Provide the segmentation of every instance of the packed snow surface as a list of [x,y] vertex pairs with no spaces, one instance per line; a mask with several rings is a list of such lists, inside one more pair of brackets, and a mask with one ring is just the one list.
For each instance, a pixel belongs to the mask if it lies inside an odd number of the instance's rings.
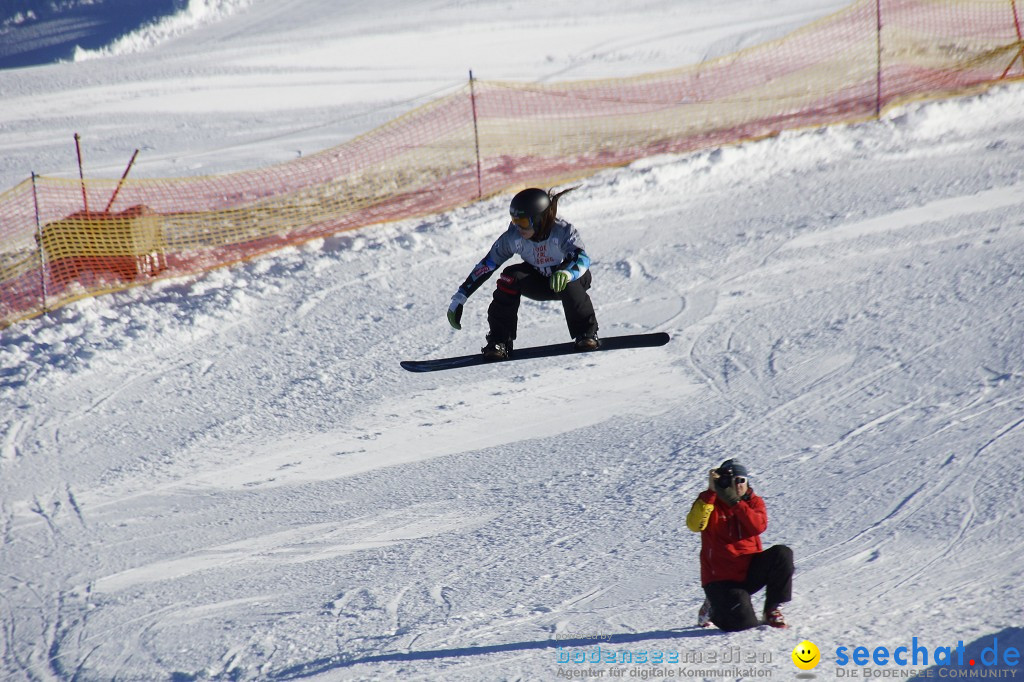
[[[590,177],[559,208],[581,231],[593,260],[593,295],[603,335],[666,330],[669,345],[417,375],[402,371],[398,360],[470,353],[482,345],[490,283],[469,300],[460,333],[444,320],[448,299],[507,223],[507,195],[450,212],[341,234],[233,267],[77,303],[0,332],[0,680],[564,679],[574,671],[733,670],[713,679],[791,678],[793,646],[808,638],[823,651],[817,678],[837,677],[837,648],[923,646],[1023,648],[1024,366],[1024,88],[1009,84],[984,95],[895,109],[878,122],[783,134],[764,141],[644,160]],[[634,74],[697,61],[779,36],[842,5],[803,0],[769,2],[421,3],[254,0],[145,44],[141,52],[99,48],[94,58],[0,71],[0,179],[5,189],[36,172],[72,175],[74,131],[83,135],[87,174],[116,176],[134,148],[141,147],[137,176],[185,175],[257,168],[338,143],[461,82],[470,67],[481,77],[536,81]],[[730,456],[744,460],[771,517],[764,543],[792,546],[798,564],[789,628],[728,634],[694,627],[700,601],[698,538],[683,522],[710,469]],[[519,346],[568,340],[559,305],[523,302]],[[650,664],[654,655],[688,657],[715,653],[757,657],[756,665]],[[646,664],[590,663],[599,646],[601,655],[646,654]]]

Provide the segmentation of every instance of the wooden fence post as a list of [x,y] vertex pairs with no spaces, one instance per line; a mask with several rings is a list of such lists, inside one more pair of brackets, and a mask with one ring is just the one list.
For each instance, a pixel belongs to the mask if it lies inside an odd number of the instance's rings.
[[469,72],[469,78],[471,101],[473,120],[475,144],[476,163],[478,191],[478,199],[482,199],[482,174],[481,163],[477,113],[473,73],[471,69]]
[[33,170],[31,175],[35,216],[37,231],[36,236],[39,253],[40,273],[41,299],[41,310],[44,314],[48,312],[46,302],[46,277],[45,262],[43,250],[43,242],[37,186],[37,176]]

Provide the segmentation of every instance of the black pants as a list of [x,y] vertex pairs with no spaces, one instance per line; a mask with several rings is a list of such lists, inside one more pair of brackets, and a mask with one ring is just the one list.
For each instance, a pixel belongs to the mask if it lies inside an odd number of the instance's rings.
[[711,604],[711,621],[723,631],[737,631],[752,628],[761,624],[761,619],[756,616],[751,601],[751,595],[766,587],[765,604],[766,610],[791,600],[792,582],[794,567],[792,550],[784,545],[775,545],[753,557],[745,582],[722,581],[709,583],[704,586],[705,593]]
[[598,329],[595,311],[588,293],[592,278],[589,270],[578,279],[569,283],[561,293],[552,292],[549,279],[526,263],[521,263],[504,268],[500,276],[488,311],[489,339],[515,340],[517,331],[518,313],[522,296],[538,301],[561,300],[570,336],[574,339],[585,334],[596,334]]

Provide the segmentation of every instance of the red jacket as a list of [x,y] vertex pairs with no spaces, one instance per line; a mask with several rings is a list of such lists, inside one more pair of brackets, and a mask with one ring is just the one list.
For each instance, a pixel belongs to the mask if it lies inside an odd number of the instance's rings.
[[743,582],[746,578],[752,555],[762,551],[762,545],[759,535],[767,529],[767,513],[763,500],[752,491],[733,506],[718,501],[714,491],[705,490],[698,496],[687,517],[687,525],[691,530],[701,533],[701,585],[719,581]]

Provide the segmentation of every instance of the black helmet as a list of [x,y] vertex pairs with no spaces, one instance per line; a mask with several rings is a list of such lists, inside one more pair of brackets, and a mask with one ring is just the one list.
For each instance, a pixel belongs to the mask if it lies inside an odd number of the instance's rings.
[[528,218],[532,224],[536,224],[551,205],[551,197],[547,191],[537,188],[531,188],[520,191],[511,199],[509,210],[512,218]]

